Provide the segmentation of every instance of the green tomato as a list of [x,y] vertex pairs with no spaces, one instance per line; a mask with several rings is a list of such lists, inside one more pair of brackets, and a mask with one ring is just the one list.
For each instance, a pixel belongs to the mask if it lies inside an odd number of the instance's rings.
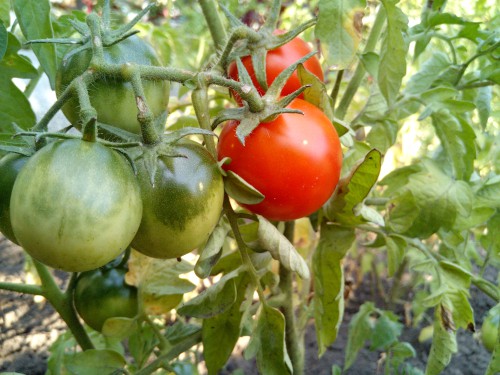
[[500,316],[496,316],[489,314],[485,319],[481,328],[481,337],[483,344],[488,351],[492,352],[494,349],[498,341],[499,335]]
[[98,143],[74,139],[49,143],[30,158],[18,175],[13,188],[11,199],[11,220],[14,233],[21,246],[34,258],[51,267],[72,272],[80,272],[98,268],[113,260],[130,244],[139,226],[142,213],[142,205],[139,188],[132,169],[124,157],[117,152]]
[[201,246],[208,238],[218,221],[222,210],[224,190],[222,178],[216,162],[204,147],[195,142],[183,140],[176,144],[172,153],[183,156],[177,157],[159,156],[157,163],[157,169],[152,186],[144,161],[140,160],[137,164],[138,176],[144,208],[142,221],[139,230],[132,243],[132,247],[145,255],[157,258],[177,258]]
[[[98,120],[103,123],[114,126],[133,133],[140,134],[140,125],[137,119],[137,107],[133,89],[131,83],[109,78],[95,81],[89,88],[90,102],[97,112]],[[123,64],[127,63],[152,66],[160,66],[157,54],[150,45],[136,36],[132,36],[120,42],[104,49],[104,59],[107,64]],[[56,82],[56,92],[58,97],[71,81],[86,71],[89,67],[92,55],[92,50],[88,49],[75,54],[64,60],[57,73]],[[143,82],[145,96],[152,114],[157,117],[167,110],[169,95],[169,81],[156,81],[148,80]],[[62,111],[72,124],[78,127],[80,105],[76,94],[63,106]]]
[[133,286],[126,284],[125,279],[126,269],[122,268],[103,268],[81,273],[77,278],[76,285],[74,292],[74,301],[76,310],[85,323],[97,331],[101,332],[106,319],[118,317],[133,318],[138,314],[138,307],[137,288]]
[[0,159],[0,232],[4,234],[6,238],[17,244],[18,243],[13,233],[10,216],[10,200],[13,187],[18,174],[29,158],[23,155],[11,153]]

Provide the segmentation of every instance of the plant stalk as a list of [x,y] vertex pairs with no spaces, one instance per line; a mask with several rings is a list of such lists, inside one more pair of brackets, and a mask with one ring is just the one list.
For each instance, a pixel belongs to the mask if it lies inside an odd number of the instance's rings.
[[[337,109],[335,112],[336,117],[342,120],[344,119],[348,108],[354,96],[358,89],[365,74],[365,69],[362,63],[359,61],[355,71],[347,86],[345,93],[344,93]],[[364,49],[362,53],[373,52],[376,46],[386,20],[386,13],[384,8],[380,6],[378,11],[371,31]]]
[[213,0],[199,0],[199,3],[202,9],[203,14],[205,18],[215,45],[216,50],[223,48],[227,38],[226,32],[221,20],[219,12],[218,13],[216,2]]
[[[284,296],[284,301],[282,305],[281,310],[285,318],[285,337],[286,345],[293,367],[293,374],[298,375],[304,375],[304,339],[298,332],[296,322],[295,309],[293,303],[293,273],[280,264],[279,270],[280,282],[280,288]],[[285,223],[285,229],[284,234],[287,239],[293,243],[294,231],[295,224],[293,220]]]

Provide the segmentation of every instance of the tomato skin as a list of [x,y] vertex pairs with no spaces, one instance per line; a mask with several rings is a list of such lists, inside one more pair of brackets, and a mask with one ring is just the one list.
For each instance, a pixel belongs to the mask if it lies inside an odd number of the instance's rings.
[[[308,44],[301,37],[296,37],[289,42],[273,50],[269,50],[266,57],[266,76],[268,87],[281,72],[300,59],[312,51]],[[324,77],[320,62],[317,56],[313,56],[303,63],[304,67],[323,81]],[[285,96],[297,90],[302,86],[296,70],[286,83],[281,92],[281,96]],[[250,56],[244,56],[241,60],[251,78],[253,83],[261,95],[265,93],[257,81]],[[228,69],[228,74],[231,79],[235,80],[239,80],[238,70],[235,62],[232,62]],[[241,98],[235,93],[233,94],[238,104],[242,104]]]
[[14,153],[10,153],[0,159],[0,232],[11,241],[17,244],[18,243],[13,232],[10,217],[10,200],[13,187],[18,174],[29,158],[26,156]]
[[140,228],[132,243],[132,247],[143,254],[156,258],[177,258],[189,252],[202,245],[208,238],[218,221],[222,210],[224,190],[222,178],[216,162],[204,147],[192,141],[183,140],[177,143],[174,152],[185,157],[173,157],[160,156],[153,187],[151,183],[143,161],[137,162],[138,178],[142,195],[144,211]]
[[34,154],[21,170],[14,184],[11,199],[11,220],[14,233],[21,246],[33,257],[48,266],[66,271],[81,272],[97,268],[106,264],[118,256],[131,242],[139,226],[142,213],[142,205],[139,188],[130,164],[119,153],[100,144],[76,139],[51,142]]
[[74,292],[74,302],[76,310],[85,323],[95,330],[101,332],[104,324],[107,319],[117,317],[134,318],[138,313],[138,305],[137,288],[133,286],[126,284],[125,279],[126,269],[122,268],[100,269],[84,272],[77,277],[76,286]]
[[[137,109],[134,92],[132,86],[129,82],[124,82],[108,78],[104,80],[98,80],[89,87],[89,94],[92,106],[96,109],[98,116],[98,121],[120,128],[133,133],[140,134],[140,125],[137,119]],[[122,64],[126,63],[156,66],[160,66],[156,53],[150,45],[136,36],[132,36],[110,47],[104,47],[104,59],[106,63],[115,64]],[[58,98],[70,82],[88,69],[92,55],[91,48],[74,55],[65,61],[64,60],[57,73],[56,80],[56,91]],[[155,117],[166,111],[169,98],[169,81],[142,81],[147,101],[151,111]],[[70,99],[62,108],[64,114],[71,123],[78,127],[79,113],[79,104],[77,96]]]
[[224,165],[224,169],[235,172],[266,196],[260,204],[241,205],[254,213],[259,214],[271,220],[293,220],[311,214],[320,208],[333,193],[339,180],[342,161],[342,154],[339,138],[332,124],[323,112],[313,105],[301,99],[295,99],[287,108],[302,110],[304,114],[282,114],[272,121],[260,124],[245,140],[243,146],[236,136],[236,120],[226,123],[220,135],[218,146],[218,157],[220,161],[225,157],[231,158],[231,163]]

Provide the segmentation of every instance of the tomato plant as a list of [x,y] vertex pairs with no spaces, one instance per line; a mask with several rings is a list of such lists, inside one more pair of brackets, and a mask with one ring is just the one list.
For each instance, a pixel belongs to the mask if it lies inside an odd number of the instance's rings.
[[50,143],[32,156],[19,173],[13,188],[10,206],[12,225],[15,236],[23,248],[36,259],[52,267],[68,271],[84,271],[97,268],[117,257],[130,243],[138,229],[141,218],[142,210],[140,191],[131,167],[122,155],[98,143],[76,140],[65,140]]
[[10,217],[10,200],[13,186],[19,172],[29,158],[20,154],[10,153],[0,159],[0,232],[3,234],[10,240],[17,243],[12,228]]
[[338,182],[342,163],[342,151],[338,135],[332,124],[323,112],[313,105],[301,99],[295,99],[287,108],[299,110],[304,114],[288,113],[279,115],[276,119],[262,124],[247,137],[244,146],[236,136],[237,121],[226,123],[221,133],[218,148],[219,161],[227,156],[232,160],[223,167],[236,173],[262,193],[265,197],[261,203],[243,206],[255,213],[260,214],[271,220],[292,220],[309,215],[318,210],[333,193]]
[[500,317],[492,314],[488,314],[484,320],[481,329],[481,339],[483,344],[488,351],[492,352],[497,344],[498,338],[500,321]]
[[[289,42],[275,49],[269,50],[266,55],[266,79],[268,86],[273,82],[280,73],[298,60],[313,51],[308,43],[299,37],[296,37]],[[316,76],[322,81],[324,80],[323,70],[317,56],[313,56],[304,63],[304,67]],[[281,92],[281,96],[285,96],[299,89],[302,85],[296,71],[288,79]],[[262,96],[265,92],[257,81],[253,65],[251,56],[244,56],[241,60],[245,68],[248,72],[251,78],[253,83]],[[232,79],[239,80],[238,68],[234,62],[229,65],[228,74]],[[241,98],[236,94],[234,94],[236,101],[241,105]],[[280,31],[275,32],[280,34]]]
[[[140,134],[140,125],[137,119],[137,112],[135,96],[131,83],[118,79],[108,78],[104,80],[99,80],[93,83],[89,91],[91,102],[97,112],[98,121],[120,128],[133,133]],[[104,62],[111,64],[139,64],[149,66],[160,66],[157,54],[150,45],[136,36],[131,36],[123,41],[104,48],[103,52]],[[59,96],[71,82],[89,68],[93,52],[88,49],[76,53],[69,52],[70,56],[63,60],[57,73],[56,92]],[[169,83],[165,81],[147,81],[144,85],[144,91],[152,113],[156,117],[166,111],[169,98]],[[72,124],[78,127],[80,108],[76,95],[64,105],[62,111]]]
[[152,182],[143,159],[137,163],[139,181],[144,209],[141,224],[132,244],[135,249],[149,256],[160,258],[177,258],[197,248],[205,242],[217,223],[222,210],[223,192],[223,185],[222,178],[215,161],[205,148],[194,142],[184,140],[175,144],[171,150],[176,157],[160,156],[157,160],[157,169]]
[[106,319],[117,317],[132,318],[138,314],[138,307],[137,288],[126,283],[125,276],[127,272],[127,268],[121,267],[106,266],[93,270],[84,272],[78,275],[74,292],[74,301],[77,312],[84,322],[97,331],[101,332]]

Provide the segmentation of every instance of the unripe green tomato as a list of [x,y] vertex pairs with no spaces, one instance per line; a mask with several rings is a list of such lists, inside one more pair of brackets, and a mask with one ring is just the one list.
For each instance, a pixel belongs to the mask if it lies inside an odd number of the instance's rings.
[[488,351],[492,352],[496,344],[498,340],[498,333],[500,321],[500,316],[496,316],[489,314],[485,319],[481,328],[481,337],[483,344]]
[[125,279],[126,269],[122,268],[114,268],[108,269],[104,268],[81,273],[77,279],[74,294],[74,301],[76,310],[85,323],[97,331],[101,332],[104,324],[107,319],[116,317],[133,318],[138,314],[138,307],[137,288],[133,286],[126,284]]
[[18,244],[13,231],[10,216],[10,202],[12,190],[16,179],[19,172],[28,160],[29,158],[26,156],[14,153],[10,153],[0,159],[0,232],[7,238],[13,242]]
[[[97,112],[98,121],[133,133],[140,134],[140,125],[137,119],[138,112],[134,93],[131,83],[107,77],[96,81],[89,87],[90,102]],[[104,59],[107,64],[132,64],[152,66],[161,66],[157,54],[149,44],[136,36],[132,36],[109,47],[104,47]],[[56,93],[58,97],[72,81],[88,69],[92,56],[92,51],[90,48],[75,54],[63,61],[57,73],[56,80]],[[169,81],[163,81],[144,80],[143,86],[147,102],[154,117],[161,115],[167,108],[169,97]],[[74,126],[81,127],[78,123],[80,107],[78,99],[75,94],[62,108],[63,113]]]
[[183,140],[175,144],[171,153],[182,156],[174,157],[160,156],[157,161],[157,167],[153,186],[143,159],[139,160],[136,164],[143,203],[143,215],[140,227],[132,243],[132,247],[138,251],[150,257],[166,259],[179,257],[191,251],[204,244],[218,222],[222,209],[224,190],[222,178],[216,162],[204,147],[193,141]]
[[142,205],[139,187],[131,166],[123,155],[97,142],[88,142],[78,139],[50,142],[30,158],[19,173],[13,187],[10,206],[13,232],[20,245],[34,258],[51,267],[70,272],[82,272],[98,268],[113,260],[128,247],[138,229],[142,214]]

